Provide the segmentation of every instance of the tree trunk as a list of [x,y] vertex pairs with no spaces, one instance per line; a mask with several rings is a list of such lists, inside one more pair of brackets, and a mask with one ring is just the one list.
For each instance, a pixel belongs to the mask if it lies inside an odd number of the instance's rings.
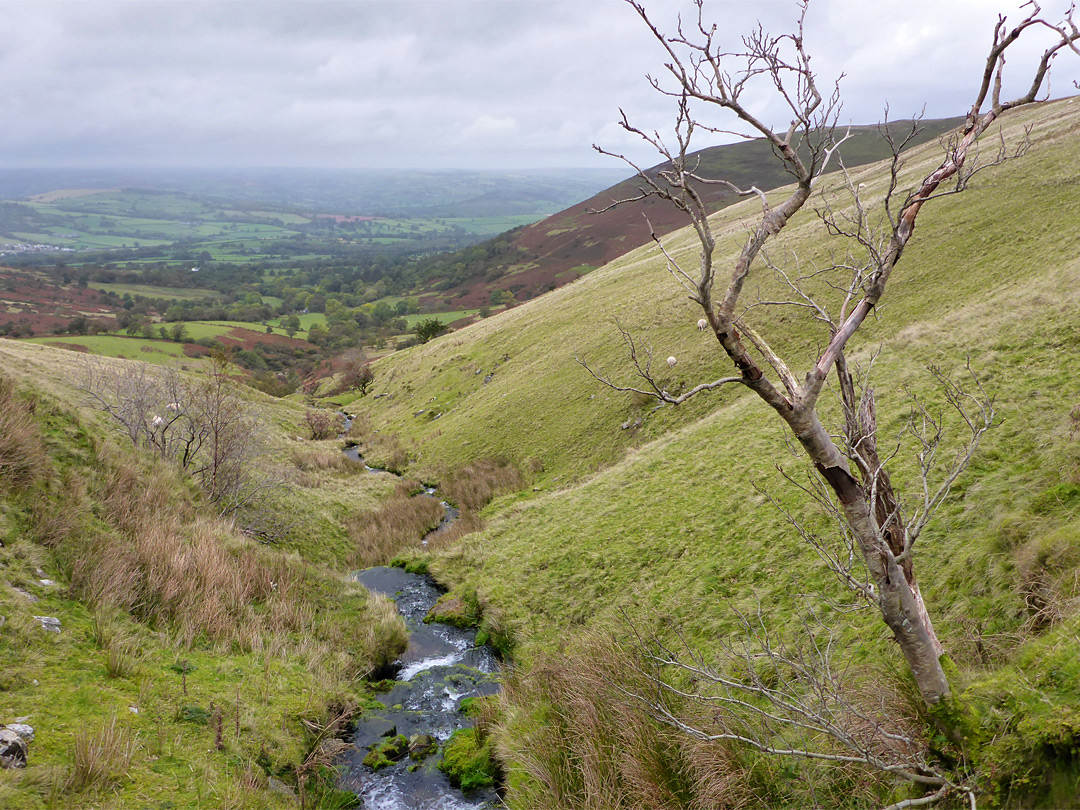
[[844,458],[815,413],[796,410],[787,421],[817,469],[837,496],[872,579],[882,617],[891,630],[905,657],[924,702],[931,709],[951,694],[948,681],[940,662],[942,650],[919,590],[909,558],[902,567],[878,524],[862,487],[850,473]]

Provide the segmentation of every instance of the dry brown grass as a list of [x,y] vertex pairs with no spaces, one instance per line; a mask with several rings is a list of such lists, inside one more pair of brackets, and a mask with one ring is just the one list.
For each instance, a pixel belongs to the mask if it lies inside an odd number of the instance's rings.
[[350,564],[360,567],[387,564],[404,549],[421,547],[424,536],[438,525],[444,514],[443,508],[437,499],[428,495],[413,495],[419,487],[417,482],[403,481],[398,484],[392,497],[377,510],[356,515],[347,521],[346,526],[356,545]]
[[[633,651],[604,636],[592,635],[571,654],[551,654],[528,675],[514,674],[505,683],[503,698],[505,720],[496,733],[499,756],[524,768],[530,777],[515,794],[516,806],[537,810],[661,810],[672,807],[719,810],[753,805],[756,801],[751,781],[732,754],[720,744],[694,740],[658,722],[634,695],[656,695],[656,689],[642,673]],[[544,712],[544,725],[530,725],[525,737],[514,727],[517,714],[538,709]]]
[[293,446],[290,455],[292,464],[299,470],[303,472],[348,472],[356,466],[345,457],[338,446],[314,445]]
[[4,377],[0,377],[0,489],[24,489],[45,475],[46,458],[41,435],[34,419],[32,403],[18,396],[12,383]]
[[513,464],[499,459],[481,459],[456,470],[441,482],[440,489],[446,499],[465,511],[478,512],[497,496],[522,489],[526,484],[525,478]]

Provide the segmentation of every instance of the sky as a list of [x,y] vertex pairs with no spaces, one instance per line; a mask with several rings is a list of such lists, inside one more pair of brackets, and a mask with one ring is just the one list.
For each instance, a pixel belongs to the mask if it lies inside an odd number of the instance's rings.
[[[308,167],[509,169],[613,166],[593,143],[651,166],[656,156],[617,125],[620,107],[639,127],[663,130],[673,119],[672,104],[649,87],[645,76],[663,74],[664,52],[625,0],[0,0],[0,167]],[[1004,0],[810,0],[805,39],[824,88],[842,72],[843,121],[858,124],[879,122],[887,102],[891,118],[910,117],[924,108],[928,118],[963,114],[973,98],[998,12],[1018,17],[1017,4]],[[789,31],[799,12],[793,0],[705,0],[705,14],[732,45],[758,21],[771,32]],[[1077,92],[1071,83],[1080,77],[1080,56],[1066,53],[1058,62],[1050,90],[1054,98]],[[771,126],[786,128],[787,119],[769,92],[752,87],[743,98]],[[689,0],[644,0],[657,23],[671,31],[678,14],[694,14]],[[1019,52],[1007,66],[1019,78],[1025,61]],[[1043,0],[1048,15],[1060,14],[1063,3]]]

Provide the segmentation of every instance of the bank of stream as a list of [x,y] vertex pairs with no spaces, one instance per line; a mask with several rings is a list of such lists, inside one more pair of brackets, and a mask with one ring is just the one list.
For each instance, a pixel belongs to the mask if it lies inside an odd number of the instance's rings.
[[[350,740],[354,747],[341,762],[339,786],[360,796],[364,810],[459,810],[500,807],[495,791],[489,787],[463,794],[438,767],[443,755],[441,748],[457,730],[471,726],[473,721],[463,712],[463,700],[495,694],[499,688],[498,661],[491,647],[476,644],[476,630],[423,621],[442,592],[432,578],[389,567],[375,567],[355,573],[352,578],[370,590],[394,599],[410,633],[409,646],[394,666],[393,681],[384,682],[387,689],[376,695],[381,708],[369,708],[358,718]],[[444,518],[435,532],[446,529],[457,516],[457,510],[443,501]],[[346,448],[346,453],[354,462],[364,463],[355,448]],[[378,756],[378,751],[389,751],[390,756]],[[435,496],[433,487],[426,493]]]

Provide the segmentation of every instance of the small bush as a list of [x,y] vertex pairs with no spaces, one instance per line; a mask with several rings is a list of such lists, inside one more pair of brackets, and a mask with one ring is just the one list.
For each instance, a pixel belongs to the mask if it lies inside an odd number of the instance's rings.
[[323,409],[308,409],[305,414],[305,422],[312,440],[322,440],[334,437],[344,430],[344,417],[339,413]]

